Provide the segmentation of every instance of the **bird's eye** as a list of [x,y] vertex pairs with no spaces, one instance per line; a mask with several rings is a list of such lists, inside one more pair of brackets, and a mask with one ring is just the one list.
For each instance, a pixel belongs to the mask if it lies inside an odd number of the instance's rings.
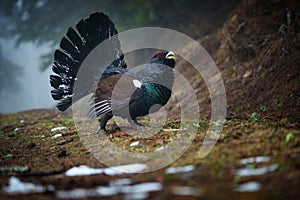
[[163,56],[163,52],[160,51],[156,53],[155,56],[156,58],[162,56]]

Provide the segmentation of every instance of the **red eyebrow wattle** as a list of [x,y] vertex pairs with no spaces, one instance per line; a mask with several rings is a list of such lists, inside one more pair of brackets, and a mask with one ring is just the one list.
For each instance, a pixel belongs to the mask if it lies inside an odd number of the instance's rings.
[[155,56],[158,57],[163,55],[164,54],[160,51],[156,53]]

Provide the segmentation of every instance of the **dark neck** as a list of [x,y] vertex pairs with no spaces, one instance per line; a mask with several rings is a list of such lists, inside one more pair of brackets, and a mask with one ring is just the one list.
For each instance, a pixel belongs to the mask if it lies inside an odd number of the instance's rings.
[[164,65],[160,65],[152,63],[148,63],[141,69],[135,73],[135,76],[143,83],[154,83],[162,85],[170,89],[171,89],[174,81],[174,77],[173,70],[172,68]]

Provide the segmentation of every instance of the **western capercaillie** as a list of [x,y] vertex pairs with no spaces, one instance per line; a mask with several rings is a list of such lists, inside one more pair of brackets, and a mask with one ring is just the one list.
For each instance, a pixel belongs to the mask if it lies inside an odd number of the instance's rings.
[[[105,14],[97,12],[82,20],[77,23],[76,28],[69,28],[66,34],[62,39],[60,43],[60,48],[55,51],[52,69],[55,74],[50,76],[50,82],[53,89],[51,93],[54,100],[58,100],[57,109],[64,111],[79,99],[93,92],[93,97],[91,105],[89,109],[90,116],[98,117],[100,124],[100,130],[105,130],[106,122],[115,115],[127,118],[130,123],[136,127],[143,126],[136,121],[137,117],[149,114],[149,110],[155,105],[165,105],[169,100],[174,79],[172,70],[175,66],[175,55],[172,51],[160,50],[152,56],[142,69],[133,72],[128,70],[120,47],[120,43],[117,37],[115,37],[118,33],[113,23]],[[108,40],[111,46],[105,54],[108,60],[113,60],[105,68],[100,77],[94,77],[98,69],[93,67],[84,78],[78,78],[78,72],[84,60],[93,49],[102,42]],[[74,85],[76,81],[80,83],[80,88],[79,92],[74,93]]]

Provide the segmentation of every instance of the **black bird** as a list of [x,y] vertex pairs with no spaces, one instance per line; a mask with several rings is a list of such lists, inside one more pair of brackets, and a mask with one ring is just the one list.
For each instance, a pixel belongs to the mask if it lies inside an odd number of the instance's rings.
[[[91,105],[89,109],[90,116],[99,117],[100,129],[105,131],[106,122],[115,115],[127,118],[129,122],[138,128],[143,126],[137,122],[137,117],[149,114],[149,110],[155,105],[165,105],[169,100],[174,79],[172,70],[175,66],[175,54],[170,51],[161,50],[156,53],[143,68],[138,71],[134,72],[129,71],[125,62],[123,53],[120,49],[120,43],[117,37],[112,37],[118,33],[112,21],[103,13],[96,12],[90,15],[87,19],[83,19],[78,22],[75,29],[69,28],[65,37],[63,37],[60,43],[60,48],[55,51],[52,69],[56,75],[50,75],[50,82],[53,89],[51,93],[54,100],[59,100],[57,107],[60,111],[64,111],[76,101],[92,92],[93,96]],[[81,77],[77,73],[87,55],[98,45],[104,41],[108,41],[110,46],[109,51],[104,53],[106,58],[113,61],[107,65],[101,77],[94,77],[94,74],[98,74],[102,67],[92,67],[88,69],[88,74]],[[74,92],[74,85],[77,81],[79,89]]]

